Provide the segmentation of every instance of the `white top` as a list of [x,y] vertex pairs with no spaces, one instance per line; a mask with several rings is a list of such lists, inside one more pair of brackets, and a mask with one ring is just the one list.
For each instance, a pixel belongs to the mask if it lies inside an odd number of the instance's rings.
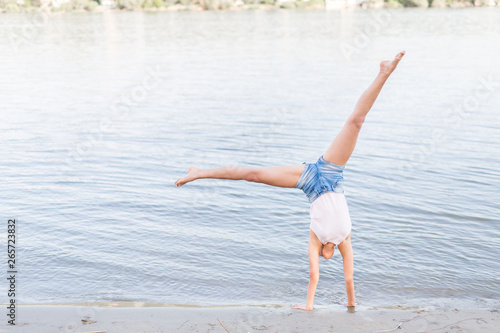
[[344,194],[330,191],[322,194],[311,203],[310,212],[311,221],[310,228],[316,235],[320,241],[324,245],[329,242],[337,245],[343,242],[351,232],[351,221],[347,204]]

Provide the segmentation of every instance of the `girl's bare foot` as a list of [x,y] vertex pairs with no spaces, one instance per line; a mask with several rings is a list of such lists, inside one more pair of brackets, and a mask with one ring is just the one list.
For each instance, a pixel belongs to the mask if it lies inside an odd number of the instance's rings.
[[196,179],[199,173],[199,169],[193,166],[191,166],[188,171],[188,174],[184,177],[180,178],[175,182],[175,186],[178,187],[183,185]]
[[405,54],[405,51],[401,51],[403,52],[398,53],[392,61],[382,61],[380,64],[380,73],[388,76],[394,71],[397,66],[399,62]]

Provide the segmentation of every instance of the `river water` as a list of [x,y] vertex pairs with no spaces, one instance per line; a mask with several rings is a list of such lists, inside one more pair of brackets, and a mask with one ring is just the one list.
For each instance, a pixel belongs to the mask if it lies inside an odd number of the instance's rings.
[[[500,112],[500,9],[423,9],[337,11],[144,12],[70,13],[34,17],[27,14],[0,14],[1,45],[1,209],[5,232],[8,218],[17,218],[18,302],[30,304],[72,302],[127,301],[204,305],[265,304],[285,305],[305,302],[308,279],[307,247],[310,205],[302,191],[239,181],[201,180],[176,189],[173,184],[191,165],[206,168],[224,165],[265,166],[312,162],[322,155],[352,109],[357,99],[378,72],[378,63],[404,49],[408,53],[387,83],[365,123],[355,151],[344,172],[344,186],[353,224],[352,238],[355,260],[355,287],[358,304],[369,306],[424,305],[443,306],[500,307]],[[341,257],[337,250],[331,261],[320,258],[320,278],[315,301],[318,306],[332,306],[346,300]]]

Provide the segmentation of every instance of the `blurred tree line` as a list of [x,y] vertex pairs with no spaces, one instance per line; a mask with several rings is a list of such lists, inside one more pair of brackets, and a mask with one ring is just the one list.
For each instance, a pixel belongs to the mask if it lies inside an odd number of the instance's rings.
[[[214,10],[237,9],[271,9],[275,8],[294,9],[315,9],[328,8],[328,4],[335,3],[337,8],[342,7],[349,2],[342,0],[0,0],[0,12],[36,12],[41,10],[54,11],[93,11],[116,10]],[[483,6],[500,6],[500,0],[350,0],[349,7],[372,8],[425,7],[460,7]]]

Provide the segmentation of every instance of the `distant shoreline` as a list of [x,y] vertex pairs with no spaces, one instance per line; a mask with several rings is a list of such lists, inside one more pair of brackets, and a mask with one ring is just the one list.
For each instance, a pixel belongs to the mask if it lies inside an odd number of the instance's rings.
[[0,8],[0,13],[51,13],[74,12],[105,12],[138,11],[153,12],[222,10],[232,11],[251,10],[277,10],[288,9],[321,10],[364,9],[399,8],[409,8],[413,7],[424,8],[454,8],[477,7],[500,7],[500,0],[257,0],[178,0],[5,0]]

